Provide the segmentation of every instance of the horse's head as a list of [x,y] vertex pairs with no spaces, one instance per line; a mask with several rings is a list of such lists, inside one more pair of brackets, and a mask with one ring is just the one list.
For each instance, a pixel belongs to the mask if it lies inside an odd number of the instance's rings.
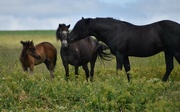
[[42,58],[41,57],[37,50],[36,51],[36,47],[34,45],[33,41],[25,41],[27,42],[22,41],[20,42],[23,46],[23,53],[25,53],[33,57],[38,60]]
[[75,25],[73,29],[70,33],[68,37],[68,42],[72,43],[73,42],[79,40],[80,40],[87,37],[88,36],[92,36],[90,35],[89,34],[89,24],[91,19],[89,18],[86,19],[82,18],[82,19],[78,21]]
[[59,24],[59,26],[56,32],[57,41],[59,38],[61,41],[62,47],[67,47],[68,45],[67,38],[69,33],[69,29],[70,25],[67,25],[67,26],[64,24]]

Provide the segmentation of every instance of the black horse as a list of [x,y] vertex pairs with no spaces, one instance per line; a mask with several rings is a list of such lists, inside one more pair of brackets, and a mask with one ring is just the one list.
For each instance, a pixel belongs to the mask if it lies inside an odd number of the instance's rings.
[[66,74],[66,79],[68,79],[69,75],[69,69],[68,65],[70,64],[74,66],[75,66],[75,74],[78,75],[78,67],[81,66],[82,66],[86,74],[86,79],[88,82],[89,74],[88,64],[90,61],[90,68],[91,66],[90,75],[90,81],[92,81],[94,73],[95,61],[96,63],[97,56],[101,57],[103,59],[108,59],[109,55],[109,54],[103,51],[109,48],[106,45],[98,43],[99,42],[91,37],[88,37],[79,41],[77,41],[73,43],[69,43],[68,44],[67,39],[69,32],[68,28],[69,30],[70,25],[60,24],[56,32],[56,36],[57,40],[61,40],[61,46],[60,53],[65,70]]
[[123,64],[129,81],[130,79],[128,72],[130,71],[130,65],[128,56],[142,57],[146,57],[154,55],[164,50],[165,56],[166,68],[166,72],[162,80],[166,82],[170,74],[174,67],[173,60],[174,56],[180,65],[180,24],[177,23],[169,20],[165,20],[153,23],[148,25],[138,26],[132,24],[124,21],[117,20],[110,18],[97,18],[93,19],[89,18],[85,19],[83,18],[77,22],[72,31],[69,35],[68,40],[69,42],[73,42],[77,40],[79,40],[87,36],[94,36],[99,40],[103,41],[110,49],[111,53],[115,55],[116,57],[117,69],[123,70],[122,69]]

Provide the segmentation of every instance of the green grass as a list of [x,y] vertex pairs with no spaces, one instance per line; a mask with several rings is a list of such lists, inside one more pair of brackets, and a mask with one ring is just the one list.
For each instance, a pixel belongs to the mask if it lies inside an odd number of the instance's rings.
[[[152,57],[144,58],[137,58],[131,57],[130,59],[132,71],[131,69],[132,80],[128,84],[126,75],[123,71],[116,75],[115,66],[115,60],[102,62],[98,60],[96,64],[94,82],[86,82],[84,72],[81,68],[79,71],[79,76],[77,80],[74,75],[74,68],[70,66],[70,78],[69,82],[65,82],[65,73],[61,61],[59,52],[60,46],[60,42],[57,42],[55,36],[55,31],[0,31],[0,77],[0,111],[35,111],[39,112],[44,111],[88,111],[92,112],[97,111],[97,112],[102,111],[108,112],[109,111],[115,112],[119,111],[128,112],[176,112],[180,111],[180,75],[178,63],[175,60],[175,67],[172,72],[168,81],[164,83],[161,80],[165,71],[164,53],[161,53]],[[55,79],[51,82],[49,73],[44,64],[39,65],[35,67],[34,75],[27,74],[23,72],[19,61],[19,57],[22,47],[19,40],[33,40],[35,44],[44,41],[52,42],[58,50],[58,56],[57,65],[55,71]]]

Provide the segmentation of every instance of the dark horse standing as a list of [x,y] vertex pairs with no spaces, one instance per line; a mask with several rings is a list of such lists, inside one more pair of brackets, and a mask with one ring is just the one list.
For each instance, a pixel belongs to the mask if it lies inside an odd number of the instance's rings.
[[51,79],[54,78],[54,69],[56,65],[57,55],[57,51],[55,47],[50,43],[48,42],[44,42],[40,43],[35,46],[33,42],[33,41],[23,41],[19,42],[23,45],[23,47],[20,57],[20,61],[22,65],[24,71],[28,71],[28,68],[30,68],[30,70],[31,74],[32,74],[34,70],[34,66],[42,63],[45,63],[46,66],[49,71],[50,71]]
[[72,31],[69,35],[68,41],[71,42],[75,42],[73,41],[79,40],[87,36],[94,36],[99,40],[103,41],[110,49],[111,53],[115,55],[116,57],[117,69],[123,70],[122,69],[123,64],[129,81],[130,79],[128,72],[129,70],[130,72],[130,65],[128,56],[142,57],[146,57],[154,55],[162,51],[164,51],[165,55],[166,67],[166,72],[162,80],[166,82],[174,66],[173,61],[173,56],[180,64],[180,24],[177,23],[169,20],[165,20],[142,26],[137,26],[127,22],[113,19],[111,18],[98,18],[94,19],[88,18],[86,19],[82,18],[81,20],[77,22]]
[[102,51],[108,48],[106,46],[102,44],[98,43],[99,42],[91,37],[88,37],[79,41],[77,41],[73,43],[69,43],[68,44],[67,39],[69,32],[68,28],[69,30],[70,25],[60,24],[56,32],[57,41],[59,38],[61,41],[61,46],[60,53],[65,70],[66,74],[66,79],[68,79],[69,75],[69,69],[68,65],[70,64],[74,66],[75,66],[75,74],[78,75],[78,67],[81,66],[82,66],[86,74],[86,79],[88,82],[89,74],[88,64],[90,61],[90,68],[91,66],[90,75],[90,81],[92,81],[94,73],[95,61],[96,63],[97,56],[99,56],[104,59],[108,56],[108,54]]

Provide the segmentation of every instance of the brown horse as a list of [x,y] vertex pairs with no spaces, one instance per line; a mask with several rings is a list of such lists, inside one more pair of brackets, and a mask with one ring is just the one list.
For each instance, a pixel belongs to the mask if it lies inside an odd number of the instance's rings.
[[54,69],[56,65],[57,55],[57,51],[55,47],[50,43],[48,42],[44,42],[40,43],[35,46],[33,42],[34,41],[28,41],[24,42],[22,41],[20,42],[23,46],[23,47],[20,57],[20,61],[22,65],[23,70],[27,72],[28,72],[28,68],[30,69],[30,73],[33,74],[34,66],[35,65],[42,64],[40,63],[45,63],[45,64],[47,68],[50,72],[51,79],[54,78]]

